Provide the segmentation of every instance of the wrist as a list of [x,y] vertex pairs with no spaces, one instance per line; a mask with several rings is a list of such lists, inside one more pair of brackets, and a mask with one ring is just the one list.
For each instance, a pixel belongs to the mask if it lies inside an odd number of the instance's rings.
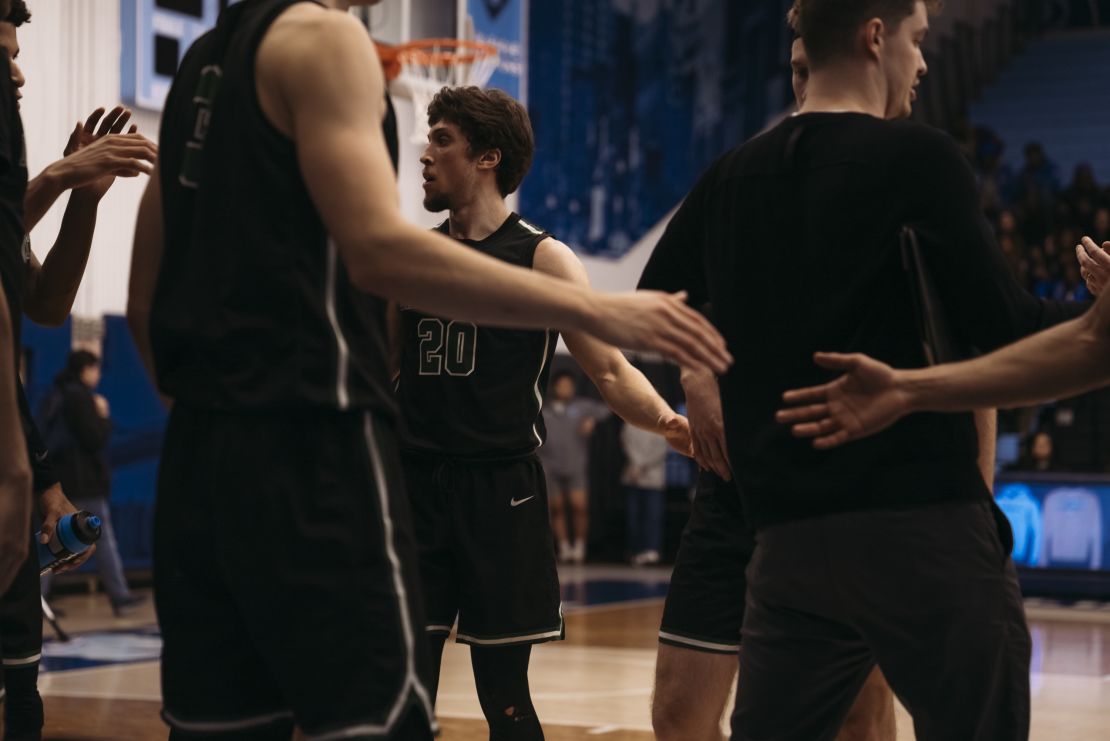
[[62,159],[54,162],[47,166],[40,176],[46,189],[53,194],[59,195],[70,187],[69,182],[71,178],[68,170],[67,163]]
[[93,189],[88,186],[83,186],[72,190],[70,203],[79,206],[96,208],[104,194]]
[[894,385],[897,392],[902,398],[903,403],[908,413],[913,413],[929,411],[929,400],[931,396],[931,385],[927,369],[920,370],[894,370]]
[[717,380],[711,369],[705,367],[698,367],[694,368],[682,366],[680,370],[680,382],[685,390],[688,384],[704,383]]

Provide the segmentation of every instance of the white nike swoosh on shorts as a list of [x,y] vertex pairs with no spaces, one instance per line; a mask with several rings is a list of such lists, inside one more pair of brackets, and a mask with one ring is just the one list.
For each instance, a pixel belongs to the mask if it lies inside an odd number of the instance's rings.
[[513,498],[510,503],[511,507],[516,507],[530,500],[535,498],[535,494],[526,498],[518,500]]

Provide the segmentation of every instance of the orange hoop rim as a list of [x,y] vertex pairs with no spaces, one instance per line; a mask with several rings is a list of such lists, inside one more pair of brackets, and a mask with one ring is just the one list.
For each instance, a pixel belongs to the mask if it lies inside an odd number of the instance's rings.
[[403,64],[414,64],[439,67],[446,67],[458,64],[470,64],[488,59],[498,55],[497,47],[490,43],[450,38],[430,38],[414,40],[395,46],[393,50],[397,61]]

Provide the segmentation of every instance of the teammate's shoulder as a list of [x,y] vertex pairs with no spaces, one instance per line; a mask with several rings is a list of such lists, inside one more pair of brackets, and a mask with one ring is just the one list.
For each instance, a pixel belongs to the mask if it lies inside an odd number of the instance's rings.
[[310,1],[291,5],[276,18],[267,34],[272,40],[280,42],[285,52],[295,54],[302,51],[318,55],[352,46],[362,46],[369,42],[367,31],[357,18],[350,14],[326,8]]
[[924,124],[908,120],[896,120],[883,122],[889,148],[896,161],[909,165],[919,165],[929,168],[965,163],[965,158],[959,146],[951,135],[940,129]]

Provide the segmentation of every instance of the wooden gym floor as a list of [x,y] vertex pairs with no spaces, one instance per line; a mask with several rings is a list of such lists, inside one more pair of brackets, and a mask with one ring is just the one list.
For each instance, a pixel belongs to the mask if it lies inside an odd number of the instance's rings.
[[[652,738],[649,712],[657,632],[668,571],[616,567],[571,567],[563,570],[567,640],[535,648],[530,675],[535,703],[548,740],[646,741]],[[70,645],[49,641],[40,687],[45,699],[47,722],[45,738],[54,741],[143,741],[166,738],[166,730],[159,718],[158,642],[150,604],[123,620],[113,618],[103,595],[76,595],[57,600],[66,614],[62,624],[76,639]],[[1027,606],[1034,641],[1033,680],[1033,741],[1105,741],[1110,724],[1110,606],[1092,605],[1064,608],[1031,601]],[[488,736],[475,695],[466,646],[447,644],[438,708],[442,729],[441,741],[484,741]],[[899,708],[899,741],[914,739],[908,716]]]

